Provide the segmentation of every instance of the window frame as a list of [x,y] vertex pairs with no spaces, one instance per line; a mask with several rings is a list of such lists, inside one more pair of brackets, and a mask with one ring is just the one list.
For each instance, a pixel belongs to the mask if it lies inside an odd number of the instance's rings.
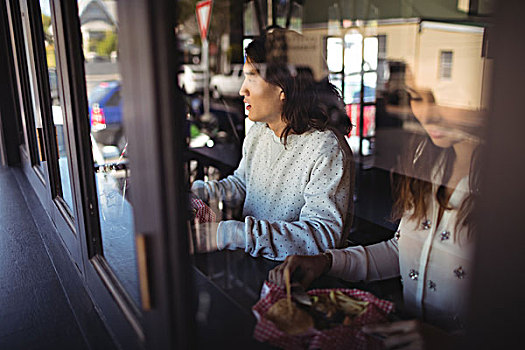
[[109,327],[119,343],[123,348],[130,349],[141,348],[145,338],[142,315],[103,256],[103,251],[95,177],[94,163],[91,148],[90,127],[88,111],[88,101],[85,77],[84,58],[82,47],[82,38],[80,30],[80,22],[77,3],[52,0],[55,10],[57,29],[57,35],[63,44],[60,48],[59,55],[67,68],[62,80],[64,87],[63,91],[69,91],[64,95],[65,113],[65,122],[68,126],[67,131],[70,142],[71,153],[76,155],[72,164],[72,175],[76,180],[74,184],[77,202],[77,215],[79,223],[78,227],[84,262],[83,272],[86,283],[95,303],[106,320]]
[[[8,13],[11,39],[15,64],[19,102],[21,113],[25,144],[22,148],[22,160],[27,159],[30,167],[34,169],[35,175],[39,180],[45,186],[43,171],[38,161],[38,149],[35,125],[35,119],[31,94],[31,85],[30,81],[31,77],[29,72],[27,58],[32,52],[27,52],[26,47],[23,40],[25,32],[30,33],[30,28],[26,28],[29,24],[29,19],[23,19],[29,15],[21,10],[21,2],[18,0],[7,0]],[[21,38],[22,40],[16,40]]]
[[[177,67],[176,39],[173,34],[176,4],[168,0],[152,3],[146,0],[118,3],[120,55],[124,114],[123,122],[130,145],[130,167],[135,183],[141,183],[140,187],[134,188],[134,196],[142,199],[133,203],[136,236],[145,237],[147,269],[151,277],[146,285],[151,294],[151,308],[140,310],[133,303],[103,256],[94,168],[90,144],[90,129],[83,54],[77,3],[52,0],[56,9],[57,33],[63,43],[60,53],[67,65],[67,74],[63,78],[66,112],[66,123],[70,125],[71,153],[76,155],[73,170],[76,179],[75,191],[80,199],[77,208],[80,235],[84,253],[84,273],[87,286],[117,341],[124,348],[193,348],[193,303],[187,302],[193,298],[191,278],[192,268],[189,258],[185,215],[187,203],[183,170],[184,129],[183,98],[175,86]],[[159,140],[159,142],[139,142],[144,139]],[[140,150],[132,147],[141,144]]]
[[[77,235],[75,224],[74,212],[75,208],[70,208],[64,199],[61,178],[58,161],[58,141],[56,136],[52,106],[51,88],[49,84],[49,79],[46,53],[44,43],[43,31],[41,19],[42,15],[39,2],[29,2],[33,5],[34,17],[33,15],[34,26],[33,31],[36,40],[33,44],[38,75],[39,86],[40,103],[42,114],[42,120],[47,137],[46,140],[48,172],[51,195],[51,199],[66,222],[73,234]],[[62,76],[63,69],[66,68],[61,65],[61,59],[58,53],[61,43],[55,35],[55,51],[57,88],[60,100],[64,101],[64,91]],[[70,161],[71,159],[71,154],[69,150],[67,132],[64,135],[65,148],[68,159],[68,164],[71,188],[73,186],[73,180]],[[51,15],[51,24],[55,34],[57,30],[55,8],[53,2],[49,0]],[[57,221],[57,213],[54,213],[54,221]],[[65,113],[63,106],[61,106],[63,117]],[[68,124],[64,123],[65,132]]]

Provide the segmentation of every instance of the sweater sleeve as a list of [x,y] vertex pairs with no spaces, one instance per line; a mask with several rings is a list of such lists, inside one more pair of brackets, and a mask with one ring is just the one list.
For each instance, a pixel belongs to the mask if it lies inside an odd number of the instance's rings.
[[217,180],[207,181],[197,180],[193,182],[191,190],[197,197],[207,203],[214,201],[222,201],[230,207],[238,207],[242,205],[246,195],[245,170],[245,162],[243,157],[240,162],[238,167],[233,174],[221,180]]
[[399,253],[397,240],[394,238],[390,240],[367,246],[360,246],[350,247],[339,250],[331,250],[327,251],[332,255],[332,266],[328,274],[335,277],[350,281],[360,281],[364,280],[368,281],[381,280],[399,276]]
[[332,152],[328,152],[318,158],[312,169],[309,180],[302,193],[305,203],[300,212],[299,220],[290,222],[259,220],[251,216],[245,217],[244,222],[230,220],[222,222],[217,233],[217,240],[219,249],[233,249],[244,248],[246,252],[254,256],[263,256],[267,258],[282,261],[289,255],[293,254],[312,255],[320,253],[327,249],[341,247],[345,238],[344,225],[347,212],[350,208],[352,175],[350,163],[339,148],[334,148]]
[[247,135],[242,148],[242,157],[238,167],[232,175],[220,180],[205,181],[199,180],[194,181],[191,188],[192,192],[200,199],[209,204],[214,201],[221,201],[230,207],[241,207],[246,197],[246,155],[247,149],[252,142],[258,128],[253,127]]

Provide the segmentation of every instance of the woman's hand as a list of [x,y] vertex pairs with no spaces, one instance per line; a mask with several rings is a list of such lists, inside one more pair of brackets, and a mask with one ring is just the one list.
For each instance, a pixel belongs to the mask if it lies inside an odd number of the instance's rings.
[[331,263],[331,256],[325,253],[313,256],[304,256],[298,255],[288,256],[283,263],[269,272],[269,281],[279,285],[284,285],[284,270],[288,268],[291,278],[299,282],[306,288],[316,279],[329,270]]
[[362,328],[363,332],[373,336],[383,338],[383,343],[386,349],[435,349],[452,348],[454,345],[455,338],[442,330],[416,320],[408,320],[374,325],[367,325]]

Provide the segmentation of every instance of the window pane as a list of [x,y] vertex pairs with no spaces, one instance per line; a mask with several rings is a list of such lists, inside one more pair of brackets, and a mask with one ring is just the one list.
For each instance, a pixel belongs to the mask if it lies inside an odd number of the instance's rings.
[[367,103],[371,102],[375,102],[376,97],[377,77],[377,73],[373,72],[368,72],[370,73],[366,73],[363,75],[364,85],[364,102]]
[[51,101],[53,122],[55,130],[58,154],[58,159],[59,173],[61,185],[60,187],[61,191],[58,195],[62,197],[68,205],[70,210],[73,208],[73,202],[69,172],[68,162],[68,156],[66,152],[66,140],[65,136],[66,132],[62,106],[63,105],[58,92],[59,88],[57,72],[57,66],[55,37],[52,25],[52,15],[49,0],[40,0],[40,6],[42,17],[42,21],[44,37],[44,44],[46,53],[50,96],[48,97]]
[[364,61],[365,67],[364,69],[368,71],[377,69],[378,51],[378,41],[377,37],[368,37],[364,39]]
[[343,89],[342,78],[341,74],[330,74],[329,77],[329,82],[339,89],[339,91],[342,91]]
[[440,78],[451,78],[452,74],[452,59],[453,55],[452,51],[441,51],[440,58]]
[[133,215],[128,164],[127,139],[124,127],[121,88],[121,78],[119,68],[117,1],[88,1],[79,3],[79,13],[83,43],[88,101],[88,110],[91,128],[91,147],[95,166],[94,173],[98,198],[99,215],[104,257],[135,304],[140,305],[140,298],[138,284]]
[[332,72],[340,72],[343,67],[343,41],[339,38],[327,38],[327,59],[328,69]]
[[[291,1],[225,1],[215,1],[206,46],[200,36],[191,1],[179,1],[185,7],[176,29],[185,66],[198,61],[201,68],[210,72],[210,97],[205,87],[191,92],[186,89],[186,133],[188,141],[187,186],[191,189],[189,225],[195,264],[213,283],[249,310],[257,300],[262,283],[268,276],[268,267],[292,254],[313,255],[332,249],[348,249],[353,257],[369,254],[369,245],[377,243],[388,251],[375,262],[392,256],[390,263],[379,266],[378,279],[388,270],[398,283],[401,274],[405,285],[397,291],[414,305],[405,310],[416,318],[423,310],[437,327],[461,328],[462,309],[455,300],[466,299],[465,285],[455,283],[466,278],[471,262],[471,226],[457,223],[470,218],[476,188],[470,180],[477,176],[476,151],[480,149],[491,63],[482,50],[486,23],[469,24],[469,17],[457,13],[456,3],[436,7],[422,2],[402,1],[402,7],[362,1],[303,1],[299,29],[286,28],[285,12]],[[333,192],[352,199],[338,207],[331,223],[344,222],[348,215],[353,215],[351,231],[346,235],[345,227],[327,231],[323,214],[330,208],[329,200],[313,205],[322,212],[310,211],[312,198],[302,184],[315,182],[316,168],[307,156],[318,155],[322,147],[309,147],[310,136],[325,132],[329,125],[342,139],[341,153],[348,146],[353,152],[355,175],[334,161],[325,172],[345,173],[340,183],[354,176],[356,188],[345,192],[345,186]],[[344,238],[332,248],[317,235],[321,231],[330,234],[345,233]],[[438,306],[431,300],[440,286],[454,295],[453,302],[441,298]],[[320,117],[310,124],[293,113],[295,103],[308,118],[310,110]],[[244,68],[244,82],[235,81],[229,73],[232,67],[242,64]],[[329,83],[341,92],[343,101],[321,89]],[[360,275],[348,268],[348,280],[367,279],[369,270]],[[424,261],[436,280],[421,272],[419,261]],[[328,183],[314,187],[321,190],[320,197],[332,192]],[[283,140],[305,140],[300,146],[284,145]],[[309,104],[311,100],[324,107],[325,114]],[[243,11],[244,26],[238,26],[239,8]],[[226,86],[243,97],[225,94]],[[351,131],[340,127],[349,121],[353,124]],[[295,182],[302,176],[309,178],[303,183]],[[331,160],[335,152],[321,155]],[[281,130],[290,130],[289,139]],[[313,232],[308,228],[323,226]],[[418,287],[423,293],[412,293]],[[204,108],[209,97],[209,110]],[[464,168],[456,169],[456,161]],[[427,285],[416,282],[425,279]]]
[[348,75],[344,76],[344,102],[347,104],[352,104],[359,103],[360,99],[361,83],[361,77],[358,73],[353,75]]
[[357,73],[361,71],[362,59],[362,52],[363,36],[360,34],[351,32],[350,34],[345,35],[344,39],[345,45],[345,49],[344,53],[345,55],[344,62],[345,66],[344,68],[345,74]]
[[[42,161],[46,161],[44,145],[44,138],[41,113],[40,108],[40,103],[38,99],[35,65],[32,46],[34,38],[32,37],[27,5],[21,2],[22,26],[25,46],[27,71],[29,76],[29,85],[31,101],[32,113],[34,121],[33,127],[35,131],[36,146],[36,158],[32,157],[32,161],[36,163],[36,165],[40,166]],[[28,146],[32,147],[34,146],[30,145]]]

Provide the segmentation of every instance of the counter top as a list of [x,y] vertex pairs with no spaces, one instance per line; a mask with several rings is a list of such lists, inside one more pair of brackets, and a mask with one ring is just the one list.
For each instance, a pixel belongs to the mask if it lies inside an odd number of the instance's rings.
[[[198,297],[198,305],[197,316],[199,347],[206,348],[210,346],[217,348],[229,347],[238,348],[272,348],[253,340],[252,335],[256,320],[250,308],[258,301],[260,291],[263,283],[267,278],[269,271],[280,263],[262,258],[254,258],[240,250],[235,251],[224,251],[194,255],[194,280]],[[323,276],[312,284],[311,288],[356,288],[368,291],[381,298],[393,301],[396,305],[398,310],[402,308],[402,290],[399,278],[373,282],[348,282],[328,276]],[[403,318],[402,312],[398,311],[392,318]]]

